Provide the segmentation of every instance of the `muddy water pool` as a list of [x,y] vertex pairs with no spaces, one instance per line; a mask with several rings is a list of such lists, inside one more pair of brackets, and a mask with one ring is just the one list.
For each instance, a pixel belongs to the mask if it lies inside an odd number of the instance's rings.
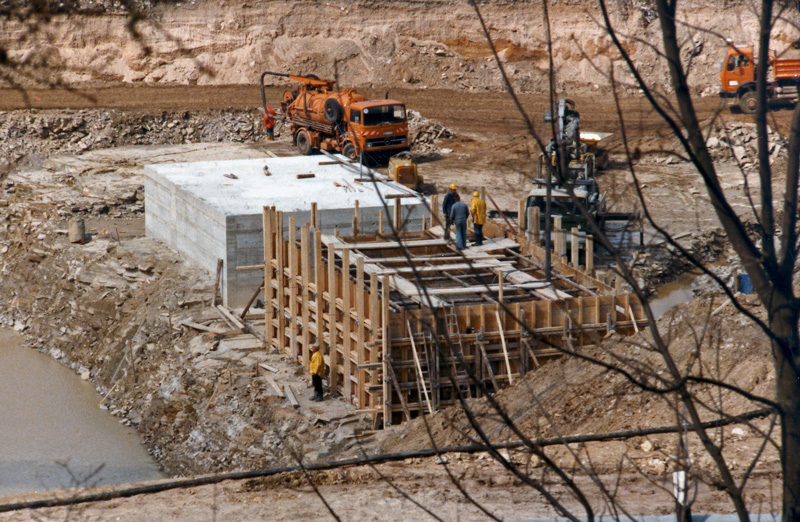
[[44,354],[22,346],[19,336],[13,331],[0,329],[0,495],[55,489],[80,485],[100,485],[163,478],[157,465],[141,444],[136,430],[122,425],[108,411],[98,408],[102,399],[92,385]]

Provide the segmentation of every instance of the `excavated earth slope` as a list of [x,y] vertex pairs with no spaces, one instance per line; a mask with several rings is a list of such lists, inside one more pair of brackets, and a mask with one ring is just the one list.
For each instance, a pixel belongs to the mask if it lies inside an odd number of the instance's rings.
[[[342,85],[491,90],[504,89],[476,14],[469,2],[452,0],[354,1],[335,0],[326,2],[273,0],[265,2],[195,2],[141,6],[145,15],[130,31],[125,11],[86,2],[84,14],[57,14],[45,24],[34,25],[42,20],[0,17],[0,45],[12,60],[29,66],[5,71],[9,79],[19,84],[50,83],[57,78],[64,82],[138,82],[200,85],[254,84],[263,70],[337,78]],[[616,80],[632,81],[605,31],[597,1],[549,2],[553,55],[558,87],[601,89],[613,63]],[[513,86],[520,91],[547,92],[549,59],[542,4],[538,1],[494,1],[479,3],[482,13]],[[655,65],[659,24],[650,2],[639,0],[608,1],[611,24],[621,34],[625,47],[648,82],[666,84],[667,72],[663,63]],[[712,6],[701,0],[682,1],[679,19],[691,27],[722,29],[721,36],[741,42],[757,41],[757,19],[745,3],[733,1]],[[690,82],[706,96],[717,93],[717,74],[724,52],[724,41],[702,30],[684,28],[680,33],[685,57],[693,62]],[[773,47],[781,51],[797,38],[789,23],[778,22],[773,32]]]

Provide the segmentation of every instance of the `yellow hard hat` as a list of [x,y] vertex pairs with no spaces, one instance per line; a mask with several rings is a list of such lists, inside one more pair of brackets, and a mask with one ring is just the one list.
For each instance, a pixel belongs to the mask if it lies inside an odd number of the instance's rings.
[[476,191],[473,193],[473,197],[479,197],[479,193],[480,192]]
[[457,187],[454,183],[452,184],[451,184],[449,188],[452,189],[457,189]]

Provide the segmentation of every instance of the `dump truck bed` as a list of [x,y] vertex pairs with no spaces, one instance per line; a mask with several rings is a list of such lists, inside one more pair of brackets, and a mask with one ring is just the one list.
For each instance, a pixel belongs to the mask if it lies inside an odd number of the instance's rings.
[[778,58],[773,60],[773,73],[776,80],[796,78],[800,78],[800,58]]

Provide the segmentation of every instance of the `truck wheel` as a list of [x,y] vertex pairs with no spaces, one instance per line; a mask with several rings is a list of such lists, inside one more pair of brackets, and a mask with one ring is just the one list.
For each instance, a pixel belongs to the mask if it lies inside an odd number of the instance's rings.
[[326,119],[331,123],[335,123],[341,120],[343,112],[342,108],[340,104],[336,99],[332,98],[328,98],[324,104],[324,110]]
[[297,132],[295,138],[297,147],[300,153],[304,155],[309,155],[311,152],[311,141],[307,131],[302,129]]
[[738,104],[740,108],[743,113],[748,114],[753,114],[756,112],[758,103],[757,95],[756,91],[751,91],[744,92],[739,98]]
[[352,142],[346,142],[342,150],[342,154],[347,158],[351,160],[355,160],[357,158],[356,149]]

